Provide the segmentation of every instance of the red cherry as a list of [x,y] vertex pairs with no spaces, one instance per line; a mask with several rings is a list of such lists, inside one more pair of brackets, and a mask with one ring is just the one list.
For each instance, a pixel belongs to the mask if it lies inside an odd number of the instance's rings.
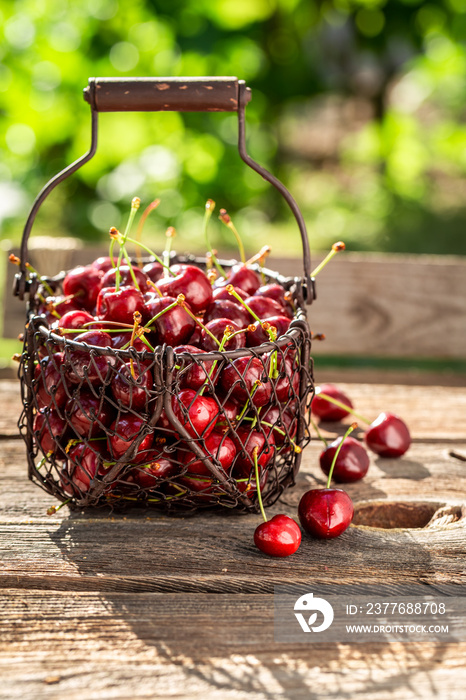
[[402,456],[408,449],[411,443],[411,439],[408,427],[402,419],[393,414],[382,412],[371,424],[365,436],[367,446],[374,452],[383,457],[387,457],[396,458]]
[[280,303],[268,297],[262,296],[251,296],[244,301],[249,307],[262,321],[267,320],[271,317],[278,316],[287,314],[284,308]]
[[146,458],[145,463],[140,465],[132,470],[132,474],[137,484],[145,489],[152,489],[157,487],[166,479],[173,476],[179,472],[179,467],[165,457],[160,453],[155,451],[151,451]]
[[[230,469],[236,455],[236,448],[234,442],[227,436],[213,431],[205,441],[205,453],[207,457],[212,457],[220,463],[222,469],[227,473]],[[178,458],[181,463],[185,465],[189,474],[212,477],[213,475],[201,459],[193,456],[191,451],[178,450]]]
[[250,324],[251,320],[250,315],[245,308],[230,300],[218,300],[212,302],[208,307],[204,315],[204,323],[207,323],[215,319],[227,319],[234,322],[239,328],[245,328]]
[[77,267],[67,273],[63,281],[63,291],[65,296],[74,296],[82,306],[91,311],[94,309],[98,295],[101,289],[102,279],[102,273],[97,269],[89,265],[85,267]]
[[[56,326],[57,328],[78,330],[83,328],[84,324],[94,322],[95,318],[88,312],[84,310],[73,310],[66,313],[57,321]],[[74,333],[66,336],[74,340]]]
[[[273,406],[266,411],[260,416],[260,420],[264,427],[266,433],[272,432],[277,447],[281,447],[287,440],[287,436],[280,433],[285,432],[289,437],[294,438],[296,434],[298,417],[297,405],[294,403],[282,410],[277,406]],[[268,427],[267,423],[275,427],[272,428]]]
[[331,384],[324,384],[316,388],[316,394],[312,401],[311,409],[313,414],[317,416],[323,421],[338,421],[351,413],[339,407],[320,397],[319,394],[321,392],[331,397],[352,408],[353,404],[347,395],[346,395],[337,387]]
[[82,493],[89,491],[92,481],[96,475],[102,476],[106,474],[110,467],[105,468],[103,464],[105,458],[109,459],[105,453],[105,447],[101,443],[95,442],[92,447],[82,443],[71,448],[68,454],[68,460],[67,471],[71,476],[71,480],[75,487]]
[[253,270],[242,263],[238,263],[231,268],[230,274],[227,280],[218,280],[216,286],[220,287],[231,283],[234,287],[238,287],[244,291],[250,296],[254,295],[254,294],[261,285],[261,281],[259,275]]
[[52,297],[50,296],[46,298],[45,303],[39,306],[38,313],[45,315],[47,322],[51,325],[57,321],[57,316],[52,313],[49,309],[49,306],[52,305],[55,312],[60,317],[70,311],[82,309],[82,305],[77,298],[71,297],[62,297],[64,296]]
[[[357,481],[363,478],[367,473],[370,463],[369,457],[362,444],[352,437],[348,436],[344,440],[336,460],[332,478],[337,482],[342,483],[349,483]],[[323,472],[327,475],[329,474],[335,453],[343,438],[339,437],[331,443],[326,448],[320,455],[320,465]]]
[[[91,262],[91,266],[99,271],[103,274],[113,267],[111,259],[109,256],[102,256]],[[116,264],[116,259],[114,260],[115,264]]]
[[[254,469],[250,474],[245,477],[242,470],[237,470],[235,465],[232,474],[233,478],[237,479],[236,485],[239,491],[246,494],[250,499],[254,498],[257,492],[257,488],[254,473]],[[260,477],[259,482],[261,493],[265,487],[269,477],[270,472],[264,469],[260,469]]]
[[184,295],[187,303],[194,313],[198,313],[205,310],[212,300],[212,290],[211,285],[207,277],[203,271],[192,265],[176,264],[171,267],[171,271],[175,273],[177,277],[167,277],[159,280],[157,283],[159,290],[165,295],[176,298],[180,294]]
[[145,302],[142,293],[132,286],[122,286],[117,292],[115,288],[105,288],[101,290],[97,299],[97,314],[99,319],[129,324],[133,324],[134,320],[133,316],[135,312],[139,312],[145,320],[147,316]]
[[[183,368],[177,374],[178,379],[179,377],[181,387],[196,390],[200,388],[205,382],[213,364],[212,362],[197,362],[194,360],[191,361],[187,360]],[[176,354],[180,355],[184,353],[190,353],[190,355],[201,354],[205,351],[190,345],[181,345],[174,348]]]
[[[234,332],[240,331],[241,329],[236,323],[226,318],[218,318],[206,323],[206,328],[220,341],[222,340],[226,327],[230,326]],[[246,346],[246,333],[239,333],[235,335],[227,340],[223,348],[225,350],[234,350]],[[201,347],[206,351],[218,351],[219,347],[205,330],[203,330],[201,336]]]
[[262,286],[256,291],[254,296],[262,296],[270,298],[279,303],[286,310],[286,314],[292,316],[292,309],[290,304],[285,298],[286,291],[280,284],[273,283]]
[[275,452],[275,441],[274,436],[271,430],[265,433],[267,437],[265,437],[263,433],[256,430],[252,430],[248,427],[239,427],[236,432],[238,438],[235,438],[238,454],[235,464],[235,469],[244,476],[248,476],[254,468],[254,461],[253,452],[257,447],[257,461],[260,469],[265,469],[273,459]]
[[68,398],[66,388],[66,384],[63,379],[60,369],[64,361],[64,353],[58,352],[46,358],[36,365],[34,373],[35,386],[34,391],[38,406],[41,409],[49,406],[53,407],[62,408],[65,404]]
[[157,283],[162,278],[164,273],[164,269],[160,262],[155,261],[145,265],[142,270],[149,280],[150,279],[153,283]]
[[[233,299],[229,292],[223,287],[218,287],[213,290],[213,301],[222,301],[220,300],[232,301]],[[234,287],[234,291],[244,300],[248,299],[248,295],[245,291],[238,287]]]
[[89,438],[96,437],[109,426],[113,418],[113,411],[111,406],[106,401],[96,397],[89,391],[83,390],[76,398],[72,398],[68,403],[66,411],[71,425],[80,436]]
[[[131,339],[131,331],[127,332],[117,333],[112,333],[111,340],[112,338],[112,347],[116,349],[120,349],[128,345]],[[148,349],[147,345],[139,338],[135,338],[132,345],[139,353]]]
[[[133,414],[122,414],[111,426],[110,430],[116,434],[108,436],[109,449],[115,460],[120,459],[139,436],[146,422],[143,418]],[[152,446],[154,437],[153,433],[148,433],[142,440],[138,447],[136,454],[132,459],[132,464],[138,464],[145,460],[147,456],[147,452]]]
[[[187,342],[190,338],[196,325],[195,321],[186,311],[182,306],[178,305],[164,313],[150,325],[155,334],[156,340],[156,344],[161,344],[166,343],[171,346],[176,346]],[[147,313],[151,319],[177,301],[174,297],[165,296],[163,297],[155,297],[151,300],[147,302]]]
[[[115,364],[115,358],[109,355],[93,355],[91,350],[80,350],[73,347],[68,354],[68,358],[70,366],[68,373],[69,379],[75,383],[79,383],[87,378],[92,385],[103,384],[109,369],[109,365]],[[76,343],[85,343],[90,346],[107,347],[111,347],[112,341],[110,335],[100,330],[94,330],[79,335],[76,339]]]
[[113,395],[115,399],[125,406],[134,410],[143,410],[151,399],[150,393],[153,387],[153,380],[151,372],[143,365],[133,361],[133,377],[130,360],[120,367],[114,378],[110,387]]
[[291,555],[296,552],[300,545],[301,541],[301,530],[295,521],[291,518],[283,514],[279,514],[274,516],[271,520],[264,522],[256,528],[254,535],[254,542],[257,548],[269,556],[278,557],[286,557]]
[[262,406],[268,403],[272,394],[272,387],[266,371],[260,359],[256,357],[246,357],[237,359],[225,367],[221,374],[220,381],[221,386],[224,392],[239,402],[243,404],[249,399],[256,406]]
[[[248,347],[253,347],[270,341],[269,335],[258,322],[255,322],[255,331],[247,331],[247,343]],[[269,324],[277,329],[277,338],[281,337],[289,328],[292,319],[282,315],[269,317],[267,321]]]
[[[135,286],[130,267],[127,265],[120,265],[119,269],[120,273],[120,287],[125,286]],[[132,266],[132,270],[141,292],[144,293],[149,289],[149,285],[147,283],[147,277],[144,271],[135,266]],[[101,287],[103,289],[116,287],[116,268],[111,268],[103,275]]]
[[284,361],[282,355],[278,355],[277,369],[280,376],[274,381],[276,395],[279,402],[284,403],[299,397],[300,371],[297,358],[292,348],[292,352],[286,353]]
[[197,396],[195,390],[185,389],[172,399],[173,408],[176,418],[180,421],[191,436],[207,438],[214,428],[219,416],[219,411],[215,400],[211,398],[201,395]]
[[65,420],[53,409],[46,409],[37,413],[34,419],[33,430],[36,439],[45,455],[49,453],[55,454],[60,453],[62,449],[62,445],[65,445],[68,434],[68,426]]
[[339,489],[326,488],[308,490],[302,497],[298,507],[298,513],[301,524],[308,533],[316,537],[326,539],[337,537],[348,528],[353,518],[354,510],[352,500],[345,491]]

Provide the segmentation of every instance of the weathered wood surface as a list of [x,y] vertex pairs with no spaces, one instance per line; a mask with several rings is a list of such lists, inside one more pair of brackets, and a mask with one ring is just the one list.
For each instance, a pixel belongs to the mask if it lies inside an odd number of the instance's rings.
[[[318,300],[310,307],[309,315],[312,331],[326,333],[326,343],[315,344],[314,354],[402,357],[435,357],[449,359],[466,359],[466,260],[460,257],[363,254],[343,252],[319,276],[317,284]],[[31,252],[32,260],[44,274],[55,274],[64,267],[88,263],[99,254],[105,254],[105,249],[49,250],[42,247]],[[24,321],[24,304],[12,298],[5,307],[5,330],[9,337],[15,337],[22,329]],[[302,275],[302,261],[271,255],[270,267],[288,275]],[[6,294],[10,294],[15,267],[10,265]],[[318,263],[323,255],[316,255],[313,263]]]
[[[16,440],[3,441],[0,456],[0,678],[0,698],[141,698],[160,697],[224,699],[316,698],[459,698],[466,681],[465,665],[466,643],[279,645],[273,638],[273,586],[279,583],[323,584],[336,593],[344,583],[359,592],[376,583],[382,593],[464,593],[466,573],[466,527],[459,508],[466,500],[466,462],[450,454],[466,455],[466,392],[459,388],[344,385],[360,412],[373,416],[383,407],[407,418],[415,439],[412,447],[403,460],[373,459],[365,481],[347,487],[360,513],[370,502],[405,505],[398,512],[406,525],[407,502],[432,509],[448,504],[456,514],[456,521],[421,528],[381,529],[354,525],[337,540],[325,542],[305,538],[299,552],[290,559],[278,560],[262,556],[252,545],[252,534],[260,516],[211,513],[176,518],[150,511],[115,514],[98,511],[68,514],[66,507],[50,518],[45,511],[55,500],[27,481],[23,444]],[[313,443],[305,452],[298,483],[271,511],[294,514],[302,491],[324,480],[316,464],[320,446]],[[0,382],[3,413],[1,431],[13,435],[19,403],[14,382]],[[328,424],[328,434],[335,434],[342,426]]]

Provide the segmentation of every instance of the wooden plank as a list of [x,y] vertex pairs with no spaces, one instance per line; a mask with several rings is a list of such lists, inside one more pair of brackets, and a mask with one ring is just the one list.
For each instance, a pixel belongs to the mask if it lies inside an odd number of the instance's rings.
[[466,682],[464,659],[466,644],[312,644],[278,645],[273,638],[273,596],[262,595],[114,594],[38,592],[6,590],[0,611],[0,670],[2,678],[1,698],[33,699],[66,697],[72,699],[168,697],[249,700],[265,700],[282,697],[298,700],[351,697],[406,700],[437,697],[457,699],[459,690]]
[[[297,555],[285,560],[274,560],[263,556],[254,547],[252,537],[254,529],[261,520],[260,516],[225,513],[203,513],[188,517],[170,517],[156,511],[130,511],[125,514],[111,514],[107,510],[68,514],[66,507],[50,519],[45,514],[53,499],[32,484],[24,482],[18,443],[4,443],[5,463],[1,465],[0,586],[65,590],[135,591],[270,592],[277,583],[317,581],[412,583],[422,581],[424,585],[435,585],[441,582],[464,582],[464,551],[466,544],[465,520],[439,528],[383,530],[353,526],[337,540],[326,542],[306,538]],[[427,445],[420,443],[413,445],[405,460],[373,460],[365,481],[344,487],[358,506],[375,501],[462,504],[466,490],[466,474],[463,462],[449,456],[450,446],[446,444]],[[320,446],[314,443],[307,450],[296,488],[285,493],[281,502],[270,509],[270,513],[283,512],[295,517],[297,504],[302,493],[313,486],[325,484],[317,462]]]
[[[317,286],[318,298],[311,308],[309,317],[313,331],[326,333],[326,342],[314,346],[314,354],[402,357],[431,357],[464,359],[466,355],[466,260],[460,257],[444,256],[359,254],[344,252],[319,275]],[[12,298],[6,306],[4,327],[9,337],[15,337],[22,329],[24,321],[24,304]],[[284,274],[301,276],[302,264],[299,260],[276,256],[271,258],[270,265]],[[70,266],[90,261],[99,254],[105,254],[105,249],[89,248],[68,253]],[[15,269],[9,265],[7,289],[9,295]],[[48,251],[51,256],[57,255],[61,264],[64,254],[59,251]],[[317,254],[313,262],[318,263],[322,256]]]

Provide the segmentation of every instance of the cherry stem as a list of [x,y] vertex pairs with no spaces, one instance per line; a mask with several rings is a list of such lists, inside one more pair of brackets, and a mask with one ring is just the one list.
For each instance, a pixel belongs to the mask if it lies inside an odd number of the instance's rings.
[[213,339],[216,344],[220,347],[221,343],[216,337],[203,323],[188,307],[185,301],[185,296],[181,293],[177,298],[176,304],[182,307],[201,329]]
[[[298,453],[302,452],[302,449],[288,436],[286,432],[282,430],[275,425],[268,422],[262,420],[260,424],[271,428],[277,432],[281,435],[288,438],[290,442],[293,446],[295,452]],[[253,422],[253,425],[250,427],[254,427],[257,417],[251,418],[246,417],[244,420]]]
[[265,259],[271,252],[270,246],[265,245],[267,246],[263,246],[259,252],[246,261],[245,266],[249,266],[257,262],[262,266]]
[[342,250],[345,250],[345,244],[341,241],[332,245],[332,249],[320,264],[311,272],[310,277],[316,277],[319,272],[324,268],[337,253]]
[[[34,274],[36,274],[39,280],[50,296],[54,296],[54,293],[49,284],[47,283],[46,278],[39,274],[38,272],[30,263],[26,262],[25,265],[26,269]],[[21,262],[20,258],[13,254],[9,254],[9,260],[10,262],[19,266]]]
[[249,406],[250,401],[253,397],[258,388],[258,387],[262,385],[262,383],[259,379],[254,382],[250,396],[246,401],[246,402],[241,412],[237,417],[237,421],[239,422],[241,421]]
[[229,284],[226,287],[226,291],[238,301],[251,315],[261,326],[265,330],[269,336],[270,341],[273,342],[276,340],[276,329],[269,324],[261,320],[257,315],[241,297],[234,289],[233,285]]
[[328,442],[324,437],[320,431],[317,424],[315,422],[311,417],[310,421],[312,426],[316,432],[318,439],[322,441],[324,443],[325,447],[328,447]]
[[352,423],[344,435],[339,444],[334,455],[328,477],[326,488],[329,489],[330,487],[331,480],[336,462],[337,458],[345,440],[349,436],[352,431],[358,427],[358,423]]
[[317,395],[327,401],[347,411],[358,419],[367,424],[370,425],[372,421],[371,421],[354,411],[353,408],[326,394],[320,391]]
[[[230,334],[229,329],[233,330],[231,326],[226,326],[223,336],[218,349],[219,352],[223,351],[225,345],[231,337],[235,334],[233,331]],[[202,395],[204,391],[212,380],[213,375],[218,362],[219,361],[215,360],[212,365],[211,369],[203,385],[200,390],[199,395]],[[237,331],[238,333],[243,331]]]
[[[136,335],[142,319],[140,312],[136,311],[133,313],[134,325],[130,341],[130,346],[133,346]],[[130,369],[133,380],[135,377],[134,362],[132,357],[130,357]]]
[[175,308],[179,305],[177,300],[171,304],[164,309],[159,312],[153,317],[149,320],[149,322],[145,324],[144,328],[150,330],[149,327],[151,324],[163,315],[169,311]]
[[149,248],[145,245],[130,237],[127,237],[126,241],[129,242],[134,243],[140,246],[144,250],[150,254],[155,260],[161,264],[164,269],[168,269],[169,274],[175,277],[176,275],[171,269],[167,267],[161,258]]
[[158,207],[160,203],[160,199],[154,199],[146,208],[141,216],[138,226],[135,243],[136,249],[137,262],[139,266],[142,266],[143,260],[142,262],[141,249],[142,248],[141,241],[142,233],[144,226],[146,220],[149,214]]
[[175,228],[171,226],[167,228],[166,234],[166,243],[165,248],[163,254],[163,260],[165,265],[164,270],[164,277],[169,277],[170,254],[171,252],[173,238],[175,237],[176,233]]
[[160,298],[161,297],[164,296],[163,295],[159,288],[152,280],[148,279],[147,280],[147,284],[156,291]]
[[240,255],[241,262],[244,263],[246,262],[244,246],[241,238],[230,217],[225,209],[220,209],[219,217],[220,221],[226,225],[233,233],[236,239]]
[[64,501],[58,506],[52,506],[46,511],[48,516],[49,515],[53,515],[57,513],[62,507],[69,503],[69,502],[73,499],[69,498],[68,499]]
[[261,492],[259,480],[259,468],[257,456],[258,454],[258,446],[253,449],[254,468],[255,472],[256,486],[259,506],[264,522],[268,521],[263,505]]
[[[124,253],[125,255],[125,259],[129,259],[126,254],[125,245],[133,223],[136,213],[140,206],[140,200],[138,197],[134,197],[131,202],[131,206],[129,218],[124,232],[122,236],[117,237],[120,247],[119,255],[117,260],[116,269],[115,289],[118,293],[121,280],[120,268]],[[130,270],[132,270],[131,264],[129,261]],[[135,280],[134,275],[133,271],[133,280]]]
[[[105,322],[107,325],[116,326],[118,330],[122,330],[131,329],[134,327],[130,324],[127,324],[122,322],[118,322],[107,320]],[[97,321],[90,321],[92,322],[87,322],[83,324],[83,328],[87,328],[91,326],[96,325]]]
[[210,220],[212,214],[215,208],[215,202],[211,199],[207,199],[205,206],[205,210],[203,222],[203,233],[207,249],[210,254],[212,262],[213,262],[219,273],[226,280],[228,276],[227,274],[218,261],[211,245],[208,234],[208,224]]

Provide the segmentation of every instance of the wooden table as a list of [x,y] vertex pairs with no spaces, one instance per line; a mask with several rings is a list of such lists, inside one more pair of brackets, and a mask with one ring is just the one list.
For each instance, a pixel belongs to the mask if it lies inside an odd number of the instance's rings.
[[[383,515],[407,524],[420,524],[418,507],[388,505],[402,502],[426,504],[432,513],[438,504],[451,506],[447,516],[434,527],[389,529],[353,526],[338,539],[326,542],[305,538],[296,556],[282,560],[269,559],[254,548],[252,534],[261,516],[209,514],[173,518],[152,511],[113,515],[98,512],[69,514],[66,507],[50,518],[45,511],[55,500],[27,481],[23,442],[4,440],[1,453],[1,574],[2,590],[0,650],[0,698],[66,698],[198,698],[209,699],[330,698],[464,698],[466,643],[276,644],[273,635],[273,585],[279,583],[332,584],[336,592],[343,583],[361,592],[370,583],[396,593],[401,584],[421,593],[464,592],[466,537],[465,521],[458,508],[466,498],[466,390],[458,387],[342,384],[361,413],[375,416],[381,408],[401,414],[409,423],[415,440],[404,460],[373,459],[365,481],[347,487],[359,513],[374,524]],[[270,511],[296,515],[296,506],[304,490],[324,481],[316,465],[320,448],[317,442],[306,449],[297,487]],[[0,432],[14,434],[19,405],[17,384],[7,380],[0,382],[1,405]],[[367,502],[381,502],[385,508],[367,509]]]

